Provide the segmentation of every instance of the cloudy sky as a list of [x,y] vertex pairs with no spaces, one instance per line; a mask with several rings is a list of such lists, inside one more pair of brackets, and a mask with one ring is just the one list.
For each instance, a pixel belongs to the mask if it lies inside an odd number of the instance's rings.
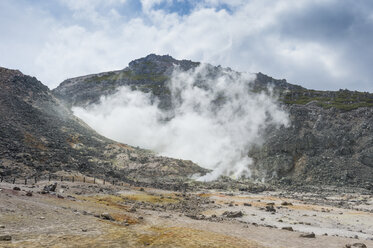
[[172,0],[0,0],[0,66],[19,69],[26,74],[35,76],[52,89],[66,78],[105,71],[125,68],[131,60],[145,56],[150,53],[168,54],[178,59],[189,59],[232,68],[239,71],[262,72],[277,78],[286,78],[289,82],[299,84],[309,88],[337,90],[343,88],[373,92],[373,1],[359,0]]

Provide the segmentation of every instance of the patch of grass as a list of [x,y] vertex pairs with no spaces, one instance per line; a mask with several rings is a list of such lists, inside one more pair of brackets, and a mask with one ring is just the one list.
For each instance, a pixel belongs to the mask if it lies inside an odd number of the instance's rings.
[[216,233],[207,231],[190,228],[182,227],[154,227],[154,226],[148,229],[153,233],[149,234],[144,234],[139,237],[138,242],[142,245],[149,245],[152,247],[213,247],[217,248],[224,247],[240,247],[257,248],[264,247],[253,241],[242,239],[235,237],[227,236],[223,234]]
[[136,81],[146,80],[154,82],[163,82],[169,79],[168,77],[162,74],[148,73],[150,74],[138,74],[128,70],[127,71],[115,72],[109,73],[101,76],[97,76],[93,77],[87,79],[86,82],[97,83],[99,83],[105,81],[119,81],[123,79],[126,79]]
[[125,199],[136,201],[140,201],[147,202],[155,204],[167,204],[178,203],[179,201],[179,199],[175,198],[170,195],[166,196],[161,196],[145,194],[134,194],[130,195],[126,195],[122,197]]
[[120,222],[127,221],[128,224],[136,224],[138,223],[137,219],[131,217],[125,214],[121,213],[111,213],[110,215],[113,217],[115,221]]
[[282,101],[286,104],[290,105],[295,104],[303,105],[308,103],[312,101],[317,101],[318,105],[326,109],[334,107],[335,108],[344,111],[350,111],[362,107],[373,107],[373,94],[366,92],[361,92],[345,90],[333,91],[325,91],[307,90],[297,90],[289,92],[283,93],[281,97]]
[[216,194],[208,193],[202,193],[197,195],[200,197],[203,197],[208,198],[214,196],[218,196]]
[[172,196],[174,195],[166,195],[162,196],[146,194],[147,193],[141,194],[131,194],[119,196],[109,195],[82,196],[78,197],[79,199],[88,201],[104,205],[109,207],[113,207],[119,209],[128,211],[129,210],[129,206],[125,205],[125,201],[127,200],[143,202],[147,202],[155,204],[168,204],[177,203],[180,201],[176,198]]
[[24,136],[24,141],[29,147],[44,151],[47,150],[47,149],[43,142],[35,137],[31,134],[29,133],[25,133]]
[[181,248],[200,247],[224,248],[227,247],[236,248],[240,247],[255,248],[265,248],[263,246],[254,241],[213,232],[197,229],[182,227],[165,227],[153,226],[140,228],[139,230],[115,225],[106,226],[102,233],[93,235],[88,233],[86,234],[67,234],[59,233],[34,235],[27,240],[9,243],[6,243],[6,247],[28,247],[32,248],[41,247],[76,247],[77,245],[80,247],[177,247]]
[[127,206],[123,204],[124,200],[124,198],[119,196],[109,195],[98,195],[94,196],[85,196],[79,197],[80,199],[100,204],[107,206],[112,207],[123,210],[129,210],[129,206]]
[[168,78],[168,77],[164,75],[160,74],[134,74],[130,76],[130,79],[135,80],[147,80],[155,82],[163,82],[169,79]]
[[334,107],[343,111],[349,111],[360,108],[361,107],[373,107],[373,103],[360,102],[348,104],[344,103],[329,103],[322,102],[318,103],[318,105],[326,109],[333,107]]

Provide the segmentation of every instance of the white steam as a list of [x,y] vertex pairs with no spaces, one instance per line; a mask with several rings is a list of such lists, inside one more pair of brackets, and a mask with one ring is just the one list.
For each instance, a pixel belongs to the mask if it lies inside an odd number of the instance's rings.
[[158,108],[158,101],[151,100],[151,95],[138,91],[133,91],[128,87],[123,87],[115,94],[101,99],[100,104],[92,105],[85,109],[77,107],[73,108],[75,114],[104,136],[122,142],[150,149],[162,155],[191,160],[205,168],[211,169],[214,171],[199,180],[215,180],[221,175],[228,175],[236,178],[242,176],[250,177],[249,165],[253,162],[247,155],[251,146],[262,143],[262,131],[269,125],[279,126],[288,124],[288,115],[276,104],[276,100],[271,93],[254,93],[250,92],[249,82],[253,80],[252,76],[245,74],[238,74],[229,70],[215,71],[215,76],[211,76],[211,66],[202,65],[195,69],[185,72],[180,71],[176,68],[168,85],[172,97],[173,111],[165,111]]

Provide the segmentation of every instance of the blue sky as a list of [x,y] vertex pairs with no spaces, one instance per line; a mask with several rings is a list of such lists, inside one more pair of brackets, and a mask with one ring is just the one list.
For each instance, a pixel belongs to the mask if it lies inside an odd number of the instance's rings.
[[0,8],[0,66],[19,69],[26,74],[35,76],[52,89],[66,78],[104,71],[124,68],[131,60],[145,56],[150,53],[169,54],[178,59],[189,59],[230,67],[238,71],[261,72],[280,79],[285,78],[291,83],[300,84],[309,88],[335,90],[342,88],[373,92],[373,47],[373,2],[360,0],[200,0],[30,0],[1,0]]

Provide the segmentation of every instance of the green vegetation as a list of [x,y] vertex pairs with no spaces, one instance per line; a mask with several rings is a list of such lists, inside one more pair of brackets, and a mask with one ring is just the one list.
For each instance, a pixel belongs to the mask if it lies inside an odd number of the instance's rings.
[[95,76],[90,78],[85,81],[89,82],[94,82],[111,81],[116,81],[120,80],[124,78],[128,78],[130,76],[130,72],[128,71],[123,71],[119,73],[114,72],[110,72],[110,73],[100,76]]
[[299,90],[283,93],[281,97],[282,101],[287,104],[298,104],[303,105],[308,103],[312,101],[317,101],[318,105],[324,108],[335,108],[344,111],[350,111],[362,107],[373,107],[373,94],[366,92],[361,92],[345,90],[333,91],[320,91],[310,90],[302,89],[304,90]]
[[167,80],[168,78],[167,76],[160,74],[161,75],[153,74],[133,74],[135,75],[131,75],[129,78],[133,80],[149,80],[155,82],[163,82]]
[[113,81],[119,81],[123,79],[133,80],[134,81],[138,81],[147,80],[155,82],[163,82],[169,79],[168,78],[168,77],[162,74],[148,73],[150,74],[138,74],[134,73],[131,71],[123,71],[119,72],[112,72],[105,75],[92,77],[92,78],[87,79],[87,82],[92,82]]

